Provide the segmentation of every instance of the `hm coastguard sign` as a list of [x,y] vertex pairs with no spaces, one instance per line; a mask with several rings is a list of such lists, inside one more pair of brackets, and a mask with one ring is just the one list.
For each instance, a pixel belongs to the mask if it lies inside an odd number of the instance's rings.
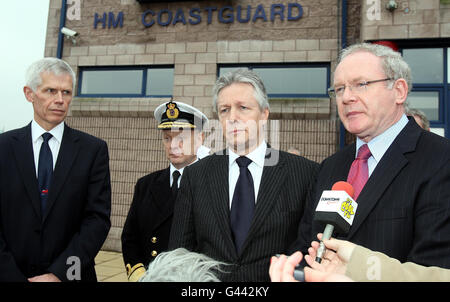
[[[141,16],[141,23],[147,28],[151,27],[157,24],[160,26],[167,26],[180,24],[187,25],[187,24],[194,25],[199,24],[206,21],[210,25],[215,18],[220,23],[226,24],[238,22],[241,23],[255,22],[259,20],[265,22],[278,20],[283,21],[296,21],[303,17],[303,7],[298,3],[289,3],[287,4],[273,4],[269,7],[265,7],[261,4],[254,6],[250,5],[244,6],[239,5],[218,7],[213,6],[203,7],[194,7],[190,9],[184,9],[180,8],[173,10],[168,9],[154,10],[150,9],[143,12]],[[105,11],[102,15],[95,13],[94,18],[94,29],[100,24],[104,29],[108,24],[108,28],[120,26],[123,27],[124,13],[120,12],[116,15],[110,11],[107,15]]]

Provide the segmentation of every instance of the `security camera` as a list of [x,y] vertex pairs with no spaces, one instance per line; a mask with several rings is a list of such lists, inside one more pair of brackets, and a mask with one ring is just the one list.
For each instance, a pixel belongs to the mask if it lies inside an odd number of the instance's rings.
[[392,12],[399,7],[398,6],[398,5],[395,0],[390,0],[386,5],[386,9]]
[[75,31],[65,27],[62,27],[61,29],[61,33],[68,37],[75,37],[79,35],[79,33]]

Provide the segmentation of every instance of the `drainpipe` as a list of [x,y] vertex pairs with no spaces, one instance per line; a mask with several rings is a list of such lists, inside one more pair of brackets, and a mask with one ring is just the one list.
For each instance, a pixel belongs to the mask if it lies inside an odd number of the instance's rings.
[[66,26],[65,25],[66,15],[66,0],[62,0],[61,11],[59,28],[58,33],[57,55],[57,58],[61,59],[62,58],[63,48],[64,36],[61,31],[62,27]]
[[[341,15],[341,49],[342,49],[346,48],[347,44],[347,0],[342,0]],[[340,149],[344,148],[346,146],[345,142],[345,138],[346,130],[342,122],[339,122],[340,126],[339,137],[339,141]]]

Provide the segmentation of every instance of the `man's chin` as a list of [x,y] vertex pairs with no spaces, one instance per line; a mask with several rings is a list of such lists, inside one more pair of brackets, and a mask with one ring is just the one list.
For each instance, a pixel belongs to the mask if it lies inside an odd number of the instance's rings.
[[243,155],[247,154],[256,148],[259,145],[255,142],[250,142],[246,140],[242,140],[244,141],[233,141],[233,143],[228,145],[235,153],[239,155]]

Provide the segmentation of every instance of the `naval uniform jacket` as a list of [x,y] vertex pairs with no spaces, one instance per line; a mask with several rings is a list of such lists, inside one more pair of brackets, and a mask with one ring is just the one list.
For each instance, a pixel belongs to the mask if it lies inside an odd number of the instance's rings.
[[134,196],[122,233],[122,251],[125,265],[130,264],[132,267],[141,262],[145,267],[160,253],[167,250],[173,214],[174,202],[171,194],[170,181],[170,166],[168,168],[154,172],[143,177],[138,180],[135,186]]

